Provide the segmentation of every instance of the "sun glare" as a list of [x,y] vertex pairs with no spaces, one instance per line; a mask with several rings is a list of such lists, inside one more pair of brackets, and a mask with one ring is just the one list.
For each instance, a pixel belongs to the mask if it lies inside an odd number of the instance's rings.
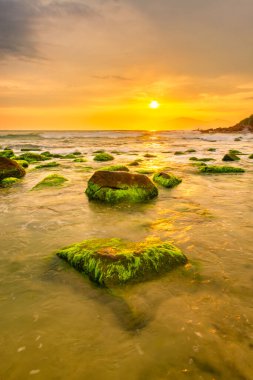
[[155,100],[151,101],[151,103],[149,105],[149,106],[151,109],[155,109],[159,108],[160,104]]

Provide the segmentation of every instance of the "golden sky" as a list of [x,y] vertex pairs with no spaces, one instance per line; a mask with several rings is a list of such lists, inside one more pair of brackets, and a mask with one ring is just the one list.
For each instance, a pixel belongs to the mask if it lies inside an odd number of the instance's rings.
[[[174,129],[232,125],[253,113],[253,25],[252,20],[253,0],[68,0],[0,0],[0,129],[9,129]],[[159,109],[149,109],[149,102],[156,99],[160,104]]]

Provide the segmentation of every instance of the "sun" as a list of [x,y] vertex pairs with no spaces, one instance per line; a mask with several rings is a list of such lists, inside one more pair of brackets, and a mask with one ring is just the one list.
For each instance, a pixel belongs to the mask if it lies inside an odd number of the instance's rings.
[[149,105],[149,108],[154,109],[156,109],[160,107],[160,105],[158,101],[154,100],[152,100]]

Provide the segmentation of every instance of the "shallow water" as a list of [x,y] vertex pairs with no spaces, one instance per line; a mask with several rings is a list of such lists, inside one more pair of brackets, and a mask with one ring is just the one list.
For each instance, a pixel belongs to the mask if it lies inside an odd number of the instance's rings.
[[[33,377],[39,379],[102,379],[160,380],[165,379],[222,379],[249,380],[253,378],[253,311],[252,306],[253,284],[253,162],[245,154],[236,165],[246,168],[246,173],[241,175],[199,175],[196,168],[189,163],[189,157],[213,157],[218,165],[227,149],[237,149],[249,154],[253,153],[253,138],[245,134],[240,142],[234,142],[234,135],[200,135],[196,133],[133,133],[121,132],[49,133],[12,135],[2,132],[0,136],[0,145],[13,147],[16,152],[29,144],[53,152],[65,153],[79,149],[88,160],[84,163],[75,163],[71,160],[59,160],[61,166],[54,169],[33,170],[34,164],[30,167],[21,183],[13,188],[0,190],[1,229],[0,284],[1,317],[0,322],[0,342],[1,352],[0,379],[17,380]],[[55,249],[92,237],[118,237],[136,241],[152,235],[172,241],[189,257],[189,264],[153,281],[127,286],[109,291],[98,287],[54,256]],[[95,163],[91,152],[101,148],[121,151],[112,163],[128,163],[148,152],[155,154],[154,158],[144,160],[138,168],[132,167],[132,172],[141,168],[170,168],[173,173],[182,177],[183,183],[171,190],[159,188],[159,197],[147,204],[110,206],[89,202],[84,193],[87,181],[95,169],[111,163]],[[35,184],[50,173],[63,174],[70,181],[62,188],[37,191],[30,191]],[[174,151],[184,151],[192,147],[198,152],[175,156]],[[206,151],[212,147],[217,148],[216,152]]]

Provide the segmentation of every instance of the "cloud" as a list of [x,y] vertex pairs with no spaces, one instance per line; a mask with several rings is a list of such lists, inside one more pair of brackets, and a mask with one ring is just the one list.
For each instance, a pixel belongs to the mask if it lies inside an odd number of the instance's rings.
[[0,59],[10,56],[29,58],[38,58],[40,55],[37,45],[37,31],[40,24],[45,22],[46,19],[62,17],[63,16],[86,17],[93,17],[96,13],[92,8],[80,1],[57,1],[57,0],[46,3],[41,0],[0,0]]
[[119,75],[93,75],[92,78],[96,79],[107,80],[112,80],[110,79],[114,80],[123,81],[129,81],[133,79]]

